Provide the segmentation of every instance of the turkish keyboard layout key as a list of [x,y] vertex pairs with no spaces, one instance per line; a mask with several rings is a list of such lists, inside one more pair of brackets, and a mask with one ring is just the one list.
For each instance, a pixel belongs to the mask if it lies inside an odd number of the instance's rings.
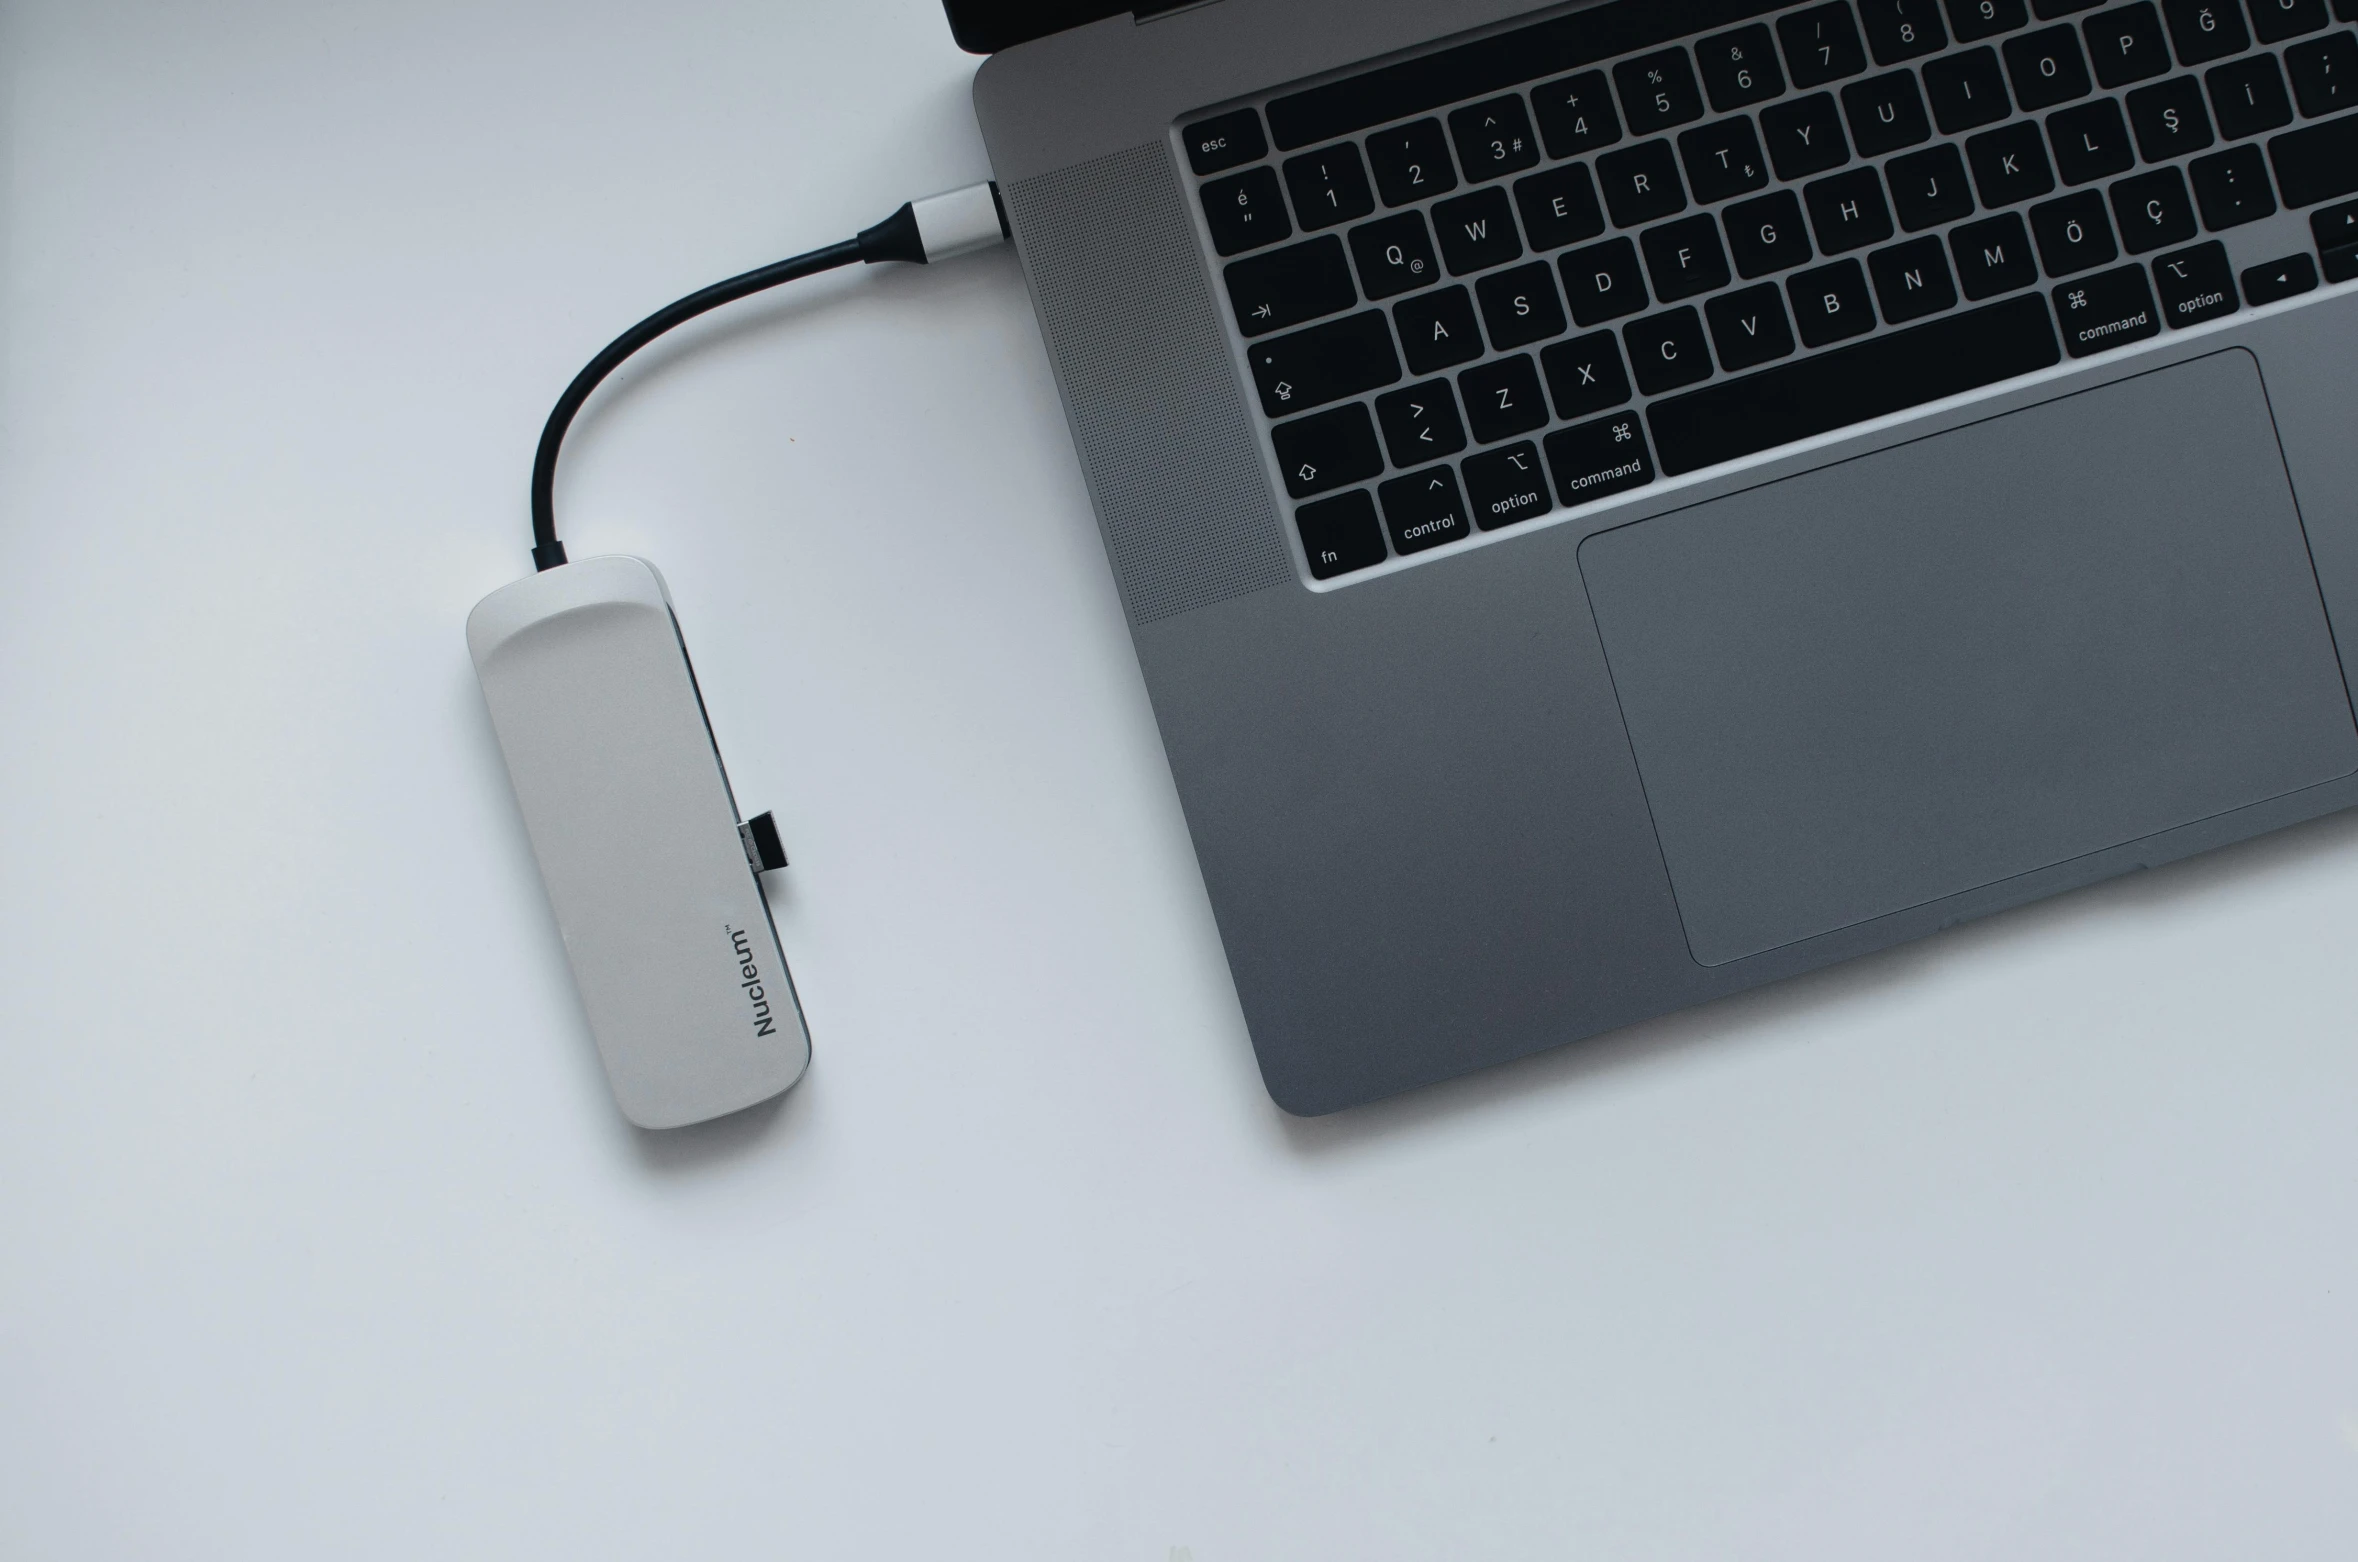
[[[1188,116],[1172,129],[1269,441],[1312,579],[1331,580],[1702,469],[2358,279],[2358,0],[1609,0],[1384,65]],[[2314,244],[2293,254],[2282,214],[2302,214]]]

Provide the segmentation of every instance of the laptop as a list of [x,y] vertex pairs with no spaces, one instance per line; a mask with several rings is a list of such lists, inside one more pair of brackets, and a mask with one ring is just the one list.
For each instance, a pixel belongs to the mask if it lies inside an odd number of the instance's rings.
[[1323,1114],[1557,1046],[2358,803],[2358,731],[2349,694],[2358,591],[2358,0],[1608,0],[1535,8],[1515,0],[1213,0],[1182,6],[947,0],[957,37],[981,53],[975,104],[1268,1093],[1289,1113]]

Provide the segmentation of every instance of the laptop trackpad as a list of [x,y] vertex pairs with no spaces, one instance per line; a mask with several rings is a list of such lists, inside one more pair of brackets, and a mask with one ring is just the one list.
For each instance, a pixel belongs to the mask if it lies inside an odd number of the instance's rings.
[[2358,765],[2358,737],[2254,358],[2234,349],[1594,536],[1580,561],[1693,954],[1711,966],[1898,911],[2351,773]]

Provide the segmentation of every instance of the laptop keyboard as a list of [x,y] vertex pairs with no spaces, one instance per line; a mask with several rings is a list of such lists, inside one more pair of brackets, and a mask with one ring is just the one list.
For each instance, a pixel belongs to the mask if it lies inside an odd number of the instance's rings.
[[[2358,276],[2358,19],[2356,0],[1817,0],[1616,0],[1182,125],[1212,248],[1312,576],[1328,579],[1761,451]],[[2295,210],[2309,210],[2309,244],[2238,272],[2217,234]]]

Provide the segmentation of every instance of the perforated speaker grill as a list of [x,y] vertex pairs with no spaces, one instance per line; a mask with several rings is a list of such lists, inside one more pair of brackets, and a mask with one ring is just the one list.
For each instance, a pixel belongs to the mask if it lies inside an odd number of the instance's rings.
[[1167,148],[1156,142],[1008,186],[1003,190],[1116,574],[1132,623],[1143,624],[1295,579],[1276,510]]

